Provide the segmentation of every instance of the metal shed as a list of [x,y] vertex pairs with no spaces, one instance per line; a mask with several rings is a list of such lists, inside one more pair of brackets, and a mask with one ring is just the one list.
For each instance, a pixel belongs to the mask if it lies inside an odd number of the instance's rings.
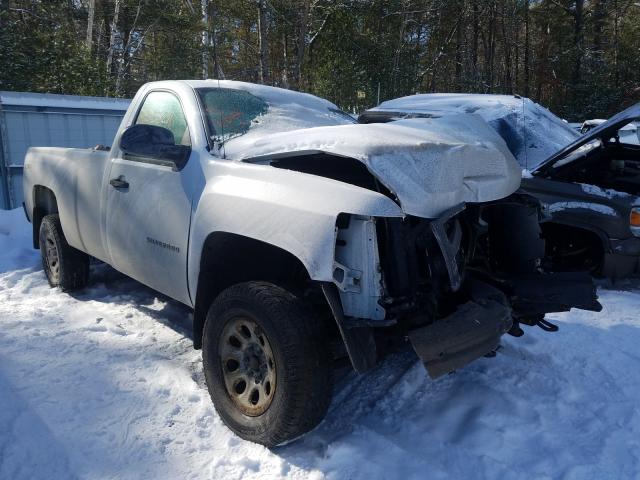
[[94,97],[0,91],[0,208],[7,209],[19,207],[23,201],[22,186],[22,172],[25,155],[29,147],[42,146],[89,148],[99,144],[110,145],[131,100]]

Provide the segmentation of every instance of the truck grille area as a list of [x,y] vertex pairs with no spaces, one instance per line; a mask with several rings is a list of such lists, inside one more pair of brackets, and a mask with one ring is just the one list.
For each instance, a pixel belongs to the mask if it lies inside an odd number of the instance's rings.
[[496,202],[455,207],[436,219],[426,219],[408,216],[403,219],[378,219],[377,231],[385,294],[383,301],[389,316],[414,318],[422,325],[449,314],[469,297],[468,279],[472,277],[483,279],[499,287],[501,278],[509,274],[531,273],[539,271],[540,259],[544,254],[544,242],[540,233],[538,205],[530,201],[528,197],[516,194]]

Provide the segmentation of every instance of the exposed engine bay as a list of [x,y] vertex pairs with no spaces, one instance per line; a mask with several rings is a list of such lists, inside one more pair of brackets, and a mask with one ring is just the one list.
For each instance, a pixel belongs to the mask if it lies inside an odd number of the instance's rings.
[[[511,194],[488,201],[449,203],[450,207],[434,216],[412,214],[406,203],[422,206],[420,212],[435,212],[424,200],[430,194],[429,186],[422,194],[422,199],[397,193],[398,184],[390,183],[366,162],[326,151],[310,151],[303,154],[271,157],[268,162],[271,166],[335,180],[379,193],[393,200],[406,214],[400,217],[374,217],[359,215],[339,214],[336,224],[333,283],[323,285],[324,294],[329,303],[353,366],[359,372],[365,371],[376,363],[376,338],[389,339],[392,333],[409,340],[431,376],[435,378],[455,370],[484,355],[490,355],[498,348],[502,334],[523,335],[522,325],[538,326],[547,331],[556,331],[557,327],[544,319],[546,313],[567,311],[574,307],[597,311],[601,309],[591,277],[583,272],[556,272],[551,269],[541,223],[547,219],[537,198],[512,188]],[[473,182],[466,187],[473,190]],[[438,183],[431,179],[429,185]]]
[[[361,337],[363,327],[392,327],[407,336],[433,378],[441,376],[495,350],[503,333],[522,336],[521,324],[535,325],[552,332],[556,327],[544,320],[544,314],[569,310],[574,307],[598,311],[600,307],[591,278],[584,273],[546,273],[542,266],[545,244],[540,225],[541,215],[538,201],[529,195],[516,193],[502,200],[481,204],[460,205],[451,209],[435,220],[407,216],[403,218],[371,218],[342,215],[337,224],[334,282],[340,291],[346,326],[358,329]],[[373,311],[375,318],[365,318],[366,313]]]

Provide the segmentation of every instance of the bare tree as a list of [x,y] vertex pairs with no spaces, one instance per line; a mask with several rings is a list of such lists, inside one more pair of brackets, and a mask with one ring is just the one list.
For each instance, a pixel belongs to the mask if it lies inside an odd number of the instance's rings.
[[472,14],[473,12],[472,19],[473,28],[472,39],[472,65],[474,85],[476,87],[479,81],[478,60],[479,38],[480,24],[479,26],[480,21],[479,17],[480,13],[479,9],[478,0],[473,1]]
[[305,53],[306,45],[307,27],[310,10],[310,0],[302,0],[302,6],[298,20],[298,33],[297,52],[297,56],[294,71],[294,79],[296,87],[299,89],[301,88],[301,71]]
[[269,67],[268,63],[269,57],[268,32],[268,4],[266,0],[257,0],[258,10],[258,27],[259,49],[259,79],[260,83],[266,84],[270,82],[269,77]]
[[282,74],[282,87],[287,89],[290,87],[289,80],[288,48],[288,43],[287,38],[286,31],[283,31],[282,36],[282,55],[283,59]]
[[88,4],[87,6],[88,10],[88,14],[86,36],[86,45],[89,51],[91,51],[93,44],[93,34],[94,22],[95,14],[96,0],[88,0]]
[[206,80],[209,76],[209,46],[210,48],[209,31],[210,26],[209,23],[209,0],[201,0],[202,21],[203,25],[202,38],[202,78]]
[[106,63],[106,67],[107,75],[111,76],[112,72],[113,61],[117,38],[118,27],[119,13],[120,15],[121,0],[115,0],[114,5],[114,13],[111,24],[110,31],[110,36],[108,49]]
[[210,8],[209,15],[209,41],[211,46],[213,61],[213,74],[219,79],[224,79],[225,76],[219,57],[217,27],[218,11],[214,8],[213,3],[208,4]]
[[574,59],[572,73],[572,82],[574,86],[581,84],[582,62],[584,55],[584,0],[575,0],[573,6],[568,6],[561,3],[557,0],[551,0],[551,3],[557,6],[563,10],[573,18],[574,27],[573,30],[573,37]]
[[524,56],[524,63],[523,67],[524,73],[524,93],[525,97],[530,97],[530,85],[529,64],[530,60],[529,53],[530,36],[529,19],[529,0],[524,0],[524,17],[525,33]]

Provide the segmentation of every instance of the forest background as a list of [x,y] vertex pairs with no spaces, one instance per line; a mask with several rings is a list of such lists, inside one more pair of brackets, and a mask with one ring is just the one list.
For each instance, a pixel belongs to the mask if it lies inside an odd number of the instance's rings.
[[164,79],[211,78],[242,80],[310,92],[330,100],[349,112],[357,112],[385,100],[415,93],[442,92],[469,92],[515,94],[530,97],[569,121],[608,116],[640,99],[640,0],[480,0],[468,2],[457,0],[13,0],[0,0],[0,90],[9,90],[120,97],[131,97],[144,82]]

